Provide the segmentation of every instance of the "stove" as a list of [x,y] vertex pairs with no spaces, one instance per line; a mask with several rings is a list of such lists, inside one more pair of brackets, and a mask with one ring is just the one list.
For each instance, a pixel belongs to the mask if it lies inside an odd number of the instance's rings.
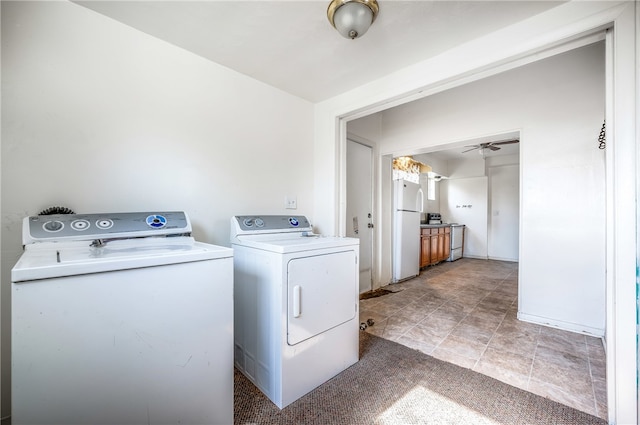
[[426,213],[426,224],[443,224],[442,222],[442,218],[440,213],[428,213],[430,212]]

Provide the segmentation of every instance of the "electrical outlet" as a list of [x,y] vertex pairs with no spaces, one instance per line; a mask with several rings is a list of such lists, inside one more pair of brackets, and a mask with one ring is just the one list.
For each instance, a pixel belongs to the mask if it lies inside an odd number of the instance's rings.
[[285,196],[285,209],[297,209],[297,197],[295,196]]

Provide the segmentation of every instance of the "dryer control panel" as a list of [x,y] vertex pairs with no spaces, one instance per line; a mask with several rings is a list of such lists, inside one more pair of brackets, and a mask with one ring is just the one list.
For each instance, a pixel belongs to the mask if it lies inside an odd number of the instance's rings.
[[305,216],[269,215],[264,215],[260,216],[234,216],[232,219],[232,233],[234,224],[238,233],[276,233],[294,231],[311,231],[311,225]]
[[26,217],[23,222],[23,244],[46,241],[79,240],[90,240],[106,238],[130,238],[162,235],[167,236],[189,235],[192,231],[190,222],[185,212],[177,212],[144,212],[122,213],[76,214],[66,214],[42,215]]

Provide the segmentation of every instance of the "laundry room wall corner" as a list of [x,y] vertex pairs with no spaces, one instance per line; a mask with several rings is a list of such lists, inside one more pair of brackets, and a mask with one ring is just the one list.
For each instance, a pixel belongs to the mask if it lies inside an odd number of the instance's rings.
[[309,161],[300,161],[301,153],[313,152],[313,104],[130,27],[73,2],[59,1],[53,2],[0,2],[2,25],[2,144],[1,148],[2,306],[2,416],[10,415],[9,373],[10,365],[10,298],[7,292],[10,271],[21,252],[20,219],[54,205],[64,205],[79,213],[126,212],[155,210],[187,212],[193,224],[195,238],[206,243],[229,246],[229,220],[232,215],[257,213],[286,214],[284,199],[288,194],[297,196],[296,214],[312,216],[314,179]]

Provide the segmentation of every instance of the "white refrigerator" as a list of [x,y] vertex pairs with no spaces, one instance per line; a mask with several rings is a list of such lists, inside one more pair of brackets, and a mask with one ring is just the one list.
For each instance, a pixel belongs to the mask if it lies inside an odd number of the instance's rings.
[[394,180],[393,193],[394,204],[393,209],[394,220],[393,245],[392,282],[399,282],[419,275],[420,251],[420,214],[423,209],[423,193],[419,184],[403,180]]

